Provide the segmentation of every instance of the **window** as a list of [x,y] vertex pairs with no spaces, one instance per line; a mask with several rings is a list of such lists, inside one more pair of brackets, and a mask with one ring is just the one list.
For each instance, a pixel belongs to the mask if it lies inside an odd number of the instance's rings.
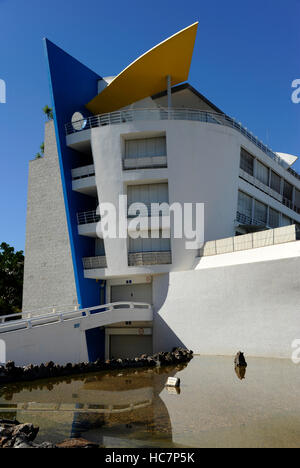
[[267,223],[267,205],[264,204],[256,200],[255,199],[254,210],[254,219],[260,223],[265,224]]
[[292,220],[288,217],[284,215],[282,215],[281,221],[281,225],[284,226],[288,226],[292,224]]
[[273,190],[280,194],[281,192],[281,177],[275,173],[276,172],[271,171],[271,183],[270,185]]
[[145,157],[166,156],[167,152],[166,151],[166,139],[165,135],[160,137],[156,137],[140,139],[126,140],[125,143],[125,158],[141,158]]
[[247,216],[250,218],[252,218],[252,198],[244,193],[244,192],[239,191],[238,196],[238,212],[242,214],[243,215]]
[[280,216],[279,212],[271,208],[269,210],[269,223],[268,223],[271,228],[276,228],[280,226]]
[[254,158],[252,155],[242,148],[241,147],[240,164],[240,168],[252,176],[254,175]]
[[162,231],[159,232],[159,238],[151,238],[151,233],[149,230],[148,234],[148,238],[140,238],[134,239],[129,236],[129,253],[148,252],[160,252],[171,251],[171,245],[170,238],[162,238]]
[[296,189],[295,192],[295,206],[300,209],[300,191]]
[[[168,192],[168,183],[162,183],[158,184],[151,184],[133,185],[129,185],[127,189],[128,203],[128,208],[134,203],[144,203],[147,207],[149,213],[140,213],[143,215],[151,214],[149,212],[151,203],[168,203],[169,199]],[[128,215],[135,215],[135,212],[130,213],[129,211]]]
[[269,168],[263,164],[258,161],[257,160],[256,171],[256,178],[261,182],[267,186],[269,186]]
[[284,179],[284,184],[283,195],[287,200],[292,201],[293,193],[293,186],[286,181]]

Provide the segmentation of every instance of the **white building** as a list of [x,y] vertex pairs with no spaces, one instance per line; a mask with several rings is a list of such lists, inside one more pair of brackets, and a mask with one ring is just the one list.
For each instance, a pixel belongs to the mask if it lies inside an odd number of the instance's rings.
[[[240,123],[225,114],[186,82],[197,28],[197,23],[173,36],[139,58],[116,77],[102,78],[46,40],[55,121],[46,124],[45,157],[30,163],[24,294],[22,330],[16,331],[16,326],[5,323],[0,328],[5,339],[9,356],[21,362],[50,359],[62,362],[103,357],[131,356],[183,345],[198,353],[215,354],[233,354],[240,349],[252,355],[290,357],[292,343],[298,332],[300,246],[296,234],[300,220],[300,177],[291,167],[297,157],[273,152]],[[142,202],[148,207],[152,202],[169,204],[204,203],[204,244],[202,248],[186,249],[186,237],[176,238],[168,210],[151,214],[160,224],[157,238],[131,238],[132,211],[127,207]],[[101,238],[102,220],[97,207],[109,202],[118,208],[118,214],[129,223],[127,238]],[[68,311],[77,307],[81,310],[56,318],[53,314],[40,319],[43,308]],[[80,311],[100,304],[113,304],[88,317]],[[120,205],[120,196],[127,196],[128,206]],[[28,321],[28,313],[36,318]]]

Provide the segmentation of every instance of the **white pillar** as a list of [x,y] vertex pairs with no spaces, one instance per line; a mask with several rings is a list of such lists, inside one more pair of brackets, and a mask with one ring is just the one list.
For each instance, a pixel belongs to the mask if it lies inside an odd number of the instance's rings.
[[167,88],[168,104],[168,108],[171,108],[172,106],[172,101],[171,84],[171,77],[169,74],[167,77]]

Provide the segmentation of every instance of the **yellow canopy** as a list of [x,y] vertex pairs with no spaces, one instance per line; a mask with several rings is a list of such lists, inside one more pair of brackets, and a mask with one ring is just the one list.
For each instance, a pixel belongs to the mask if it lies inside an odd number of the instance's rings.
[[135,102],[163,91],[167,88],[167,76],[171,75],[171,85],[175,85],[188,79],[189,72],[198,25],[198,21],[190,26],[180,31],[159,44],[141,56],[127,67],[99,94],[89,102],[86,106],[93,114],[98,114],[112,112],[129,105]]

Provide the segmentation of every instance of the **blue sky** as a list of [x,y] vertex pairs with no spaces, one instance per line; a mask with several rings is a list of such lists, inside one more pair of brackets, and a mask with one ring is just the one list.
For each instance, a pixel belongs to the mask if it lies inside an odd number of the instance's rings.
[[[0,104],[0,196],[1,202],[0,241],[8,242],[18,249],[25,249],[25,235],[28,161],[35,156],[43,139],[43,106],[50,103],[48,83],[42,38],[47,37],[104,77],[117,74],[132,61],[157,43],[197,20],[200,21],[189,82],[225,112],[238,119],[274,150],[300,155],[300,106],[291,102],[291,82],[300,76],[300,0],[209,0],[158,0],[145,1],[129,0],[115,0],[111,2],[99,0],[0,0],[0,78],[7,82],[7,104]],[[300,161],[295,168],[300,172]]]

